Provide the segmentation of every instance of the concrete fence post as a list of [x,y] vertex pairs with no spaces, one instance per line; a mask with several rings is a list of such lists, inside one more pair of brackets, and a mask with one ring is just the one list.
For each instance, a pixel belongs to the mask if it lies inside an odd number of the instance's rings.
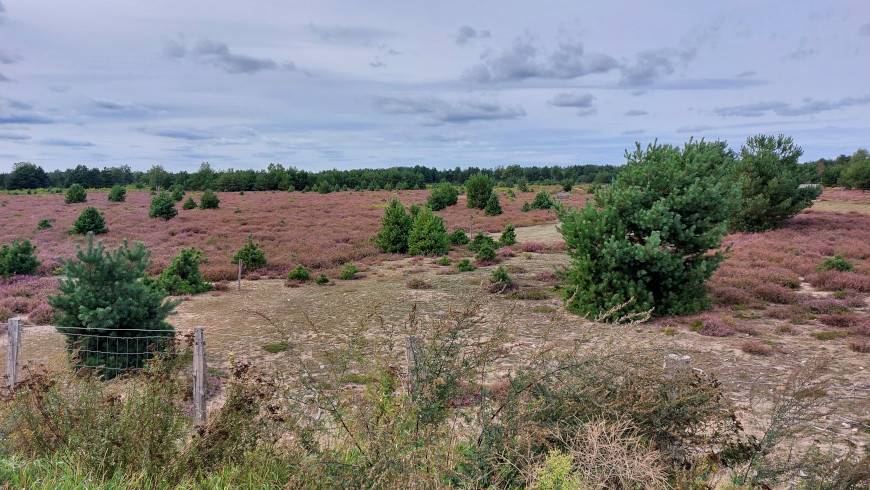
[[18,380],[18,361],[20,352],[21,336],[21,317],[9,318],[8,325],[8,343],[6,365],[6,385],[11,391],[14,387]]
[[202,325],[194,327],[194,356],[193,360],[194,376],[193,396],[194,410],[194,424],[198,426],[206,423],[206,367],[204,334]]

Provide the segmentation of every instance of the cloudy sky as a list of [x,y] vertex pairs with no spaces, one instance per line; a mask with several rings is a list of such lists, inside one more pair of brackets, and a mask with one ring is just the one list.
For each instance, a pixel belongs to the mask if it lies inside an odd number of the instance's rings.
[[870,145],[870,3],[866,0],[593,1],[497,0],[424,2],[403,0],[289,2],[278,0],[237,1],[217,0],[0,0],[0,172],[9,172],[14,162],[31,161],[48,169],[126,164],[143,171],[158,163],[171,170],[196,170],[204,160],[216,168],[263,168],[271,162],[311,170],[422,164],[435,167],[547,164],[624,163],[624,150],[653,141],[679,143],[691,138],[724,139],[736,148],[749,134],[786,133],[805,149],[805,160],[834,156]]

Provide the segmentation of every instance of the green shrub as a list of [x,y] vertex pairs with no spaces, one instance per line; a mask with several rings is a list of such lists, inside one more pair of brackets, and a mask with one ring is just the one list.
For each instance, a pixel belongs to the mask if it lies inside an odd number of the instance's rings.
[[800,147],[795,146],[791,138],[780,135],[776,137],[763,135],[749,137],[741,149],[740,158],[732,164],[728,178],[742,190],[742,205],[729,221],[729,230],[738,231],[757,232],[775,228],[807,207],[821,194],[821,186],[798,187],[805,181],[805,174],[798,162],[799,157],[804,153]]
[[182,201],[185,194],[184,188],[180,185],[176,184],[169,188],[172,193],[172,197],[175,202],[179,202]]
[[471,176],[465,183],[467,202],[467,207],[472,208],[483,209],[486,207],[492,193],[494,183],[490,177],[482,173],[478,173]]
[[529,192],[528,181],[524,178],[522,178],[518,180],[516,185],[517,189],[521,192]]
[[572,190],[573,186],[574,183],[572,179],[564,179],[560,181],[560,184],[564,192],[569,192]]
[[35,275],[38,267],[41,263],[36,257],[35,252],[35,247],[26,239],[16,239],[10,244],[3,244],[0,248],[0,277],[6,277],[14,275]]
[[339,277],[343,280],[351,280],[355,278],[355,276],[359,271],[355,265],[351,263],[346,263]]
[[124,202],[126,199],[126,188],[120,185],[114,185],[110,190],[107,199],[111,202]]
[[484,246],[488,246],[493,249],[498,248],[498,243],[491,237],[487,234],[483,232],[479,232],[469,244],[468,249],[472,251],[479,251]]
[[475,259],[479,261],[491,262],[497,259],[497,255],[494,250],[491,246],[487,244],[483,244],[476,255],[475,254]]
[[79,203],[83,203],[87,201],[87,195],[86,191],[83,186],[77,184],[73,184],[67,189],[65,199],[65,204]]
[[442,219],[438,216],[429,208],[423,208],[414,220],[408,239],[408,252],[412,255],[441,255],[447,253],[450,247],[446,228]]
[[437,264],[443,266],[449,266],[451,265],[451,261],[447,256],[443,256],[436,261]]
[[406,253],[408,250],[408,239],[413,223],[412,218],[407,214],[403,205],[394,197],[385,210],[385,215],[381,218],[382,228],[376,238],[377,244],[382,251],[388,253]]
[[531,211],[532,208],[530,203],[528,202],[523,202],[525,203],[521,206],[521,210],[522,212],[526,212]]
[[854,265],[845,260],[841,255],[837,254],[832,257],[828,258],[815,268],[818,271],[836,270],[841,271],[849,271],[853,269]]
[[176,216],[179,213],[175,207],[175,201],[172,196],[165,192],[161,192],[159,195],[152,199],[150,206],[149,217],[152,218],[159,217],[168,220]]
[[423,207],[416,203],[414,203],[410,205],[408,209],[410,217],[411,217],[412,221],[417,217],[422,209],[422,208]]
[[499,200],[497,193],[491,193],[484,210],[486,216],[495,216],[499,215],[503,213]]
[[201,198],[200,205],[200,209],[218,209],[220,200],[215,193],[210,190],[206,190]]
[[310,276],[309,271],[300,264],[294,269],[289,272],[286,278],[292,280],[297,280],[303,282],[308,280]]
[[500,236],[499,243],[503,246],[510,246],[516,244],[516,235],[515,228],[512,224],[508,224]]
[[498,266],[493,272],[490,278],[490,283],[512,284],[512,281],[503,266]]
[[456,265],[457,269],[462,272],[467,272],[475,270],[475,267],[473,266],[468,258],[462,258]]
[[208,262],[203,253],[195,248],[181,250],[179,254],[173,257],[170,264],[157,279],[158,285],[171,294],[197,294],[211,290],[212,286],[203,280],[200,271],[199,264]]
[[322,273],[317,277],[315,278],[314,282],[319,285],[324,285],[328,283],[329,281],[328,277],[324,274]]
[[434,211],[439,211],[444,209],[449,206],[455,205],[458,201],[458,191],[455,186],[447,182],[444,182],[433,188],[427,200],[427,205]]
[[596,194],[595,199],[580,210],[560,209],[557,214],[572,263],[562,274],[569,286],[565,289],[569,310],[582,314],[601,315],[613,308],[631,301],[624,311],[628,313],[640,313],[654,308],[658,315],[680,315],[694,313],[709,305],[704,284],[725,257],[719,248],[726,229],[725,223],[739,206],[739,191],[726,177],[732,158],[724,142],[689,141],[683,148],[653,144],[627,155],[628,160],[611,187]]
[[864,191],[870,190],[870,159],[865,151],[859,150],[852,158],[849,163],[842,171],[838,179],[842,187],[858,189]]
[[542,190],[536,194],[536,196],[530,205],[530,209],[551,209],[554,205],[552,199],[551,201],[550,194],[546,190]]
[[93,234],[89,233],[87,250],[77,247],[76,259],[60,260],[66,271],[67,279],[61,279],[58,287],[59,295],[49,297],[49,304],[59,313],[56,317],[57,330],[66,336],[67,350],[75,356],[77,367],[102,367],[98,374],[105,379],[111,379],[129,368],[141,368],[156,350],[162,350],[165,341],[174,336],[174,328],[165,320],[179,302],[166,299],[166,292],[152,281],[144,281],[150,252],[139,242],[131,248],[126,241],[115,251],[104,254],[102,241],[94,247]]
[[232,258],[232,263],[237,263],[241,260],[245,268],[250,269],[258,269],[266,266],[267,261],[264,252],[259,249],[259,245],[253,241],[252,234],[249,234],[248,241]]
[[189,197],[187,201],[186,200],[182,207],[185,210],[189,210],[194,209],[198,206],[193,198],[194,197]]
[[38,222],[37,226],[37,230],[42,230],[52,228],[52,226],[51,222],[47,219],[42,219]]
[[70,231],[73,234],[85,234],[90,233],[99,234],[103,234],[108,232],[105,221],[100,211],[96,208],[91,206],[84,209],[80,215],[76,220]]
[[516,196],[513,190],[511,189],[507,189],[506,194],[509,199],[509,200],[513,201],[516,197]]
[[450,244],[457,245],[463,245],[469,243],[470,239],[464,230],[460,228],[456,228],[449,236]]

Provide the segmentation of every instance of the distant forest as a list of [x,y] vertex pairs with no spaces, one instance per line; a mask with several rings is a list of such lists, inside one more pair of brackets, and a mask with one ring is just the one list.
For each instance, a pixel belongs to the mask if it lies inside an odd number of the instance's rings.
[[109,188],[115,185],[160,188],[180,186],[185,190],[243,191],[287,190],[314,191],[323,193],[341,190],[389,190],[422,189],[428,184],[447,182],[459,185],[464,184],[472,174],[481,173],[491,176],[499,185],[511,187],[524,183],[552,185],[569,181],[573,184],[584,183],[609,184],[620,168],[612,165],[530,166],[513,165],[491,169],[471,167],[442,170],[420,166],[379,169],[332,170],[312,172],[271,163],[266,170],[215,170],[207,163],[202,163],[198,171],[191,173],[185,171],[170,172],[157,165],[145,172],[131,170],[129,166],[108,167],[101,169],[80,165],[71,169],[46,172],[39,166],[26,162],[16,163],[12,172],[0,175],[0,187],[9,190],[48,188],[65,188],[77,183],[87,188]]

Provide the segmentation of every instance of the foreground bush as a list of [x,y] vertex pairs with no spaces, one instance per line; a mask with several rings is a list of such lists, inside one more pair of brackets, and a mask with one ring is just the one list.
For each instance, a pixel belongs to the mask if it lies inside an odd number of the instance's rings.
[[310,276],[310,272],[300,264],[294,269],[289,272],[287,276],[287,279],[303,282],[308,280]]
[[195,248],[182,249],[179,254],[173,257],[170,264],[157,279],[157,284],[171,294],[197,294],[211,290],[211,285],[203,280],[200,272],[199,265],[207,262],[203,252]]
[[610,188],[597,193],[593,201],[580,210],[564,209],[556,212],[561,224],[560,229],[572,259],[571,265],[562,274],[569,285],[566,294],[566,308],[580,314],[599,315],[630,301],[629,311],[637,313],[653,309],[659,315],[690,314],[707,307],[709,303],[704,285],[724,258],[724,254],[718,250],[726,230],[725,223],[739,206],[737,191],[726,178],[731,158],[723,142],[690,141],[682,148],[665,145],[649,145],[645,151],[638,147]]
[[11,244],[3,244],[0,248],[0,277],[8,277],[14,275],[35,275],[39,266],[42,262],[36,259],[35,248],[28,239],[15,239]]
[[240,260],[246,269],[256,269],[265,267],[267,262],[266,260],[265,253],[259,249],[259,245],[253,241],[252,234],[249,234],[248,241],[232,258],[232,262],[237,264]]
[[219,199],[214,192],[210,190],[206,190],[201,198],[200,203],[200,209],[218,209],[220,200]]
[[429,208],[425,207],[418,214],[413,223],[408,239],[408,253],[412,255],[442,255],[448,252],[450,247],[447,231],[442,219],[438,216]]
[[96,208],[91,206],[84,209],[71,228],[69,233],[76,234],[86,234],[90,233],[97,234],[104,234],[110,231],[106,228],[106,224],[101,212]]
[[152,218],[159,217],[168,220],[176,216],[179,213],[175,207],[175,201],[171,195],[165,192],[160,192],[160,194],[154,198],[152,200],[150,204],[149,217]]
[[377,234],[376,241],[379,248],[386,253],[406,253],[408,250],[408,236],[411,230],[413,222],[411,217],[407,213],[403,205],[394,197],[390,202],[385,211],[385,215],[381,218],[382,230]]
[[65,204],[79,203],[83,203],[87,201],[87,195],[86,191],[83,186],[77,184],[73,184],[67,189],[65,196]]
[[60,259],[65,269],[66,279],[61,279],[58,287],[59,295],[49,297],[49,303],[57,312],[56,320],[57,330],[66,336],[66,345],[78,368],[98,368],[99,376],[105,379],[112,378],[131,368],[140,368],[152,355],[154,349],[161,350],[163,341],[173,335],[175,329],[165,320],[179,302],[166,299],[166,292],[151,281],[144,281],[145,271],[150,265],[148,258],[150,254],[142,243],[137,243],[131,248],[126,241],[116,251],[105,253],[102,242],[94,245],[93,234],[89,234],[86,251],[77,246],[76,259]]
[[434,211],[439,211],[444,209],[449,206],[455,205],[458,201],[458,191],[455,186],[447,182],[445,182],[434,187],[430,195],[427,199],[427,205]]

